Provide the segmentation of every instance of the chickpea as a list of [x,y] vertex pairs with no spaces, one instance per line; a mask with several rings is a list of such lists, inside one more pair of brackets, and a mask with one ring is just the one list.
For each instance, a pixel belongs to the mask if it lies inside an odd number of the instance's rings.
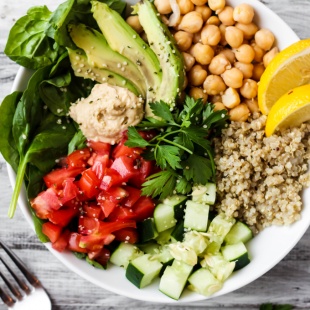
[[213,103],[214,107],[213,109],[214,111],[227,110],[224,104],[223,103],[218,101],[218,102]]
[[209,68],[210,73],[217,75],[224,73],[224,71],[231,68],[231,64],[224,54],[219,54],[214,57],[209,65],[208,70]]
[[243,23],[244,24],[248,24],[252,22],[254,15],[254,11],[253,7],[245,3],[244,3],[235,7],[233,13],[233,19],[237,22]]
[[250,114],[250,111],[247,105],[245,104],[239,104],[239,105],[235,107],[228,112],[230,117],[231,122],[232,121],[243,122],[247,120]]
[[156,7],[158,12],[161,14],[170,14],[172,11],[171,5],[169,0],[155,0],[154,3],[155,7]]
[[130,16],[126,19],[127,25],[128,23],[131,27],[132,28],[138,33],[139,33],[139,34],[143,32],[143,28],[140,23],[139,20],[138,16],[136,15],[132,15]]
[[208,0],[208,4],[211,10],[216,11],[218,11],[224,9],[225,5],[226,5],[226,1],[224,0]]
[[242,30],[243,34],[244,34],[244,38],[248,40],[252,39],[255,34],[258,30],[258,26],[252,22],[253,23],[246,24],[240,23],[236,23],[235,26],[236,27],[241,30]]
[[217,95],[209,95],[208,97],[208,101],[211,103],[215,104],[217,102],[221,102],[222,98],[221,100],[221,95],[219,94]]
[[227,88],[222,96],[222,101],[225,107],[231,109],[235,107],[240,104],[240,97],[238,91],[234,88],[228,87],[230,88]]
[[263,64],[261,63],[256,63],[258,64],[254,64],[252,78],[253,79],[256,81],[259,81],[262,75],[265,70],[265,68]]
[[274,44],[275,38],[273,34],[270,30],[263,28],[262,28],[255,33],[255,40],[256,44],[264,50],[266,51],[270,50],[273,44]]
[[243,39],[244,39],[242,30],[239,29],[234,26],[229,26],[226,28],[225,37],[225,38],[228,44],[233,48],[237,48],[243,43]]
[[248,44],[243,44],[234,50],[236,59],[241,62],[247,63],[251,63],[253,60],[255,56],[255,52],[253,48]]
[[250,78],[252,77],[254,65],[250,63],[236,62],[235,61],[234,66],[242,72],[244,78]]
[[195,63],[195,58],[191,55],[189,53],[183,52],[182,53],[184,59],[185,69],[187,73],[191,68],[192,68]]
[[242,87],[240,88],[240,92],[243,97],[249,99],[255,98],[257,96],[257,92],[258,88],[257,82],[251,79],[244,79]]
[[202,28],[201,35],[201,41],[203,44],[207,44],[213,46],[214,46],[218,45],[221,39],[221,33],[218,26],[212,25],[207,24]]
[[231,69],[226,70],[221,76],[228,87],[236,88],[240,88],[243,84],[243,75],[241,71],[239,69],[235,68],[231,68]]
[[200,98],[202,98],[203,103],[206,103],[208,98],[208,94],[201,88],[195,87],[191,87],[193,88],[190,88],[189,92],[189,96],[194,98],[196,100]]
[[225,8],[219,12],[218,17],[221,22],[226,26],[232,26],[236,23],[235,22],[233,18],[233,13],[234,9],[230,6],[225,6]]
[[264,55],[263,59],[263,63],[265,67],[266,68],[273,58],[279,53],[279,49],[276,47],[273,48]]
[[194,44],[199,43],[201,43],[201,31],[198,32],[193,35],[193,42]]
[[248,99],[244,100],[244,102],[243,103],[247,105],[247,106],[251,112],[252,113],[259,112],[259,108],[257,99],[251,98],[253,99]]
[[223,50],[219,52],[219,54],[223,54],[230,62],[232,65],[235,61],[235,56],[234,52],[230,49],[223,49]]
[[199,32],[202,27],[203,23],[203,21],[202,17],[200,13],[195,11],[193,11],[184,15],[178,27],[179,30],[183,30],[187,32],[194,33]]
[[202,43],[198,43],[194,45],[193,45],[190,50],[190,54],[195,57],[196,61],[201,64],[203,65],[207,65],[210,64],[211,61],[214,56],[214,50],[208,45],[200,44]]
[[179,31],[174,34],[174,36],[175,40],[178,47],[181,51],[185,51],[189,49],[191,47],[193,38],[193,35],[194,34],[183,31]]
[[205,5],[208,1],[209,0],[191,0],[193,4],[195,4],[197,6],[201,6]]
[[226,88],[226,86],[223,80],[220,76],[216,75],[208,75],[203,84],[203,87],[207,94],[210,95],[216,95],[220,94],[224,92]]
[[198,6],[198,4],[195,8],[195,11],[200,13],[204,22],[206,22],[211,15],[212,15],[212,11],[208,6],[204,5]]
[[254,61],[258,62],[262,62],[263,60],[263,56],[264,56],[266,52],[254,42],[251,45],[255,53],[254,60]]
[[184,90],[188,85],[188,79],[186,74],[184,77],[184,80],[182,88]]
[[188,73],[188,81],[190,85],[194,86],[198,86],[202,85],[205,80],[207,76],[207,71],[203,69],[200,65],[194,65]]
[[194,10],[194,5],[192,1],[190,0],[177,0],[178,5],[180,9],[180,13],[183,15],[184,15]]
[[219,26],[221,23],[218,17],[216,16],[211,16],[206,22],[206,24],[210,25],[214,25]]
[[227,42],[225,38],[226,28],[226,27],[228,27],[223,24],[222,23],[219,27],[219,29],[221,33],[221,37],[220,44],[223,46],[227,45]]

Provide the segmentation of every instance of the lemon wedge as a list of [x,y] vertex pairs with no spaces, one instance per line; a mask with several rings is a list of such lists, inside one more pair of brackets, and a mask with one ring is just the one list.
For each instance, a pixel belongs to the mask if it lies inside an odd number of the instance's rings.
[[306,40],[301,40],[291,45],[276,55],[267,67],[263,74],[259,83],[258,92],[258,102],[260,110],[264,114],[268,114],[271,108],[281,96],[293,88],[310,83],[310,39],[304,39]]
[[268,115],[265,130],[266,136],[268,137],[274,133],[276,129],[279,129],[298,126],[302,123],[310,120],[310,84],[302,86],[293,89],[289,91],[280,98],[272,107]]

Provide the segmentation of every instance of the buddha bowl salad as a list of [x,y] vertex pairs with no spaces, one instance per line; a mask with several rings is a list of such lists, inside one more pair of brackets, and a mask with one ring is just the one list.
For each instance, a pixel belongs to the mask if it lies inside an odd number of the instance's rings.
[[8,216],[13,217],[22,183],[25,181],[29,203],[38,236],[42,242],[51,242],[53,248],[60,252],[69,250],[95,267],[106,269],[110,262],[124,268],[126,277],[138,288],[143,288],[160,276],[159,291],[174,299],[179,299],[185,287],[207,296],[219,290],[230,275],[250,262],[246,244],[252,237],[252,231],[243,223],[216,211],[213,207],[216,200],[216,187],[213,140],[229,122],[227,109],[215,109],[215,105],[193,96],[187,96],[184,56],[179,50],[167,24],[173,23],[173,12],[168,20],[162,17],[151,2],[144,0],[133,6],[133,15],[126,21],[124,17],[126,4],[120,0],[94,1],[67,0],[51,13],[46,6],[29,8],[27,15],[18,20],[11,30],[5,50],[7,56],[19,64],[34,71],[24,92],[16,91],[5,98],[0,108],[1,127],[0,134],[1,153],[18,175]]

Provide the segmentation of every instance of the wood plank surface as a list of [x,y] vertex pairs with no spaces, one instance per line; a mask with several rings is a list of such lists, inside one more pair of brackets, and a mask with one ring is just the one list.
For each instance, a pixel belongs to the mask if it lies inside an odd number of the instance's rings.
[[[143,302],[123,297],[97,287],[70,271],[55,258],[37,239],[34,233],[28,225],[19,208],[13,220],[7,219],[7,211],[12,192],[8,177],[4,160],[0,156],[0,238],[6,242],[25,262],[37,275],[47,290],[53,302],[53,309],[72,310],[119,309],[159,309],[163,310],[182,309],[244,309],[248,310],[259,309],[260,304],[268,302],[294,305],[295,309],[310,309],[310,228],[293,250],[275,267],[259,279],[244,287],[232,293],[205,301],[189,304],[160,304]],[[52,10],[63,1],[57,0],[0,0],[0,102],[10,91],[18,66],[4,55],[4,49],[9,30],[17,18],[25,14],[29,6],[46,4]],[[310,37],[310,0],[294,0],[288,1],[266,0],[261,1],[286,21],[301,38]],[[0,301],[0,310],[7,308]]]

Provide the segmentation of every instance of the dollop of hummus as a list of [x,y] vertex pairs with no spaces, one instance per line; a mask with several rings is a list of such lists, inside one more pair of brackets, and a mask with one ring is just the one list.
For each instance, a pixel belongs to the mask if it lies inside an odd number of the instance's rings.
[[79,124],[81,130],[86,138],[90,140],[99,141],[114,144],[120,141],[122,137],[122,133],[130,126],[136,126],[142,119],[144,114],[143,101],[129,90],[124,88],[103,83],[104,84],[96,84],[87,98],[80,99],[75,103],[71,105],[69,113],[72,118]]

